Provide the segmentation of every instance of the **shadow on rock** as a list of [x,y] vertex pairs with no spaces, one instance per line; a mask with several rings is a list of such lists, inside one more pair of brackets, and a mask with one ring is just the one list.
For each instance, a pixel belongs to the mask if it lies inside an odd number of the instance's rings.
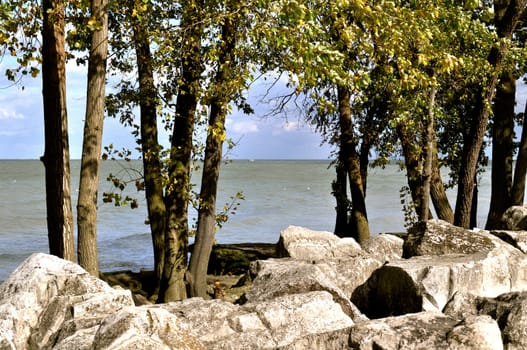
[[418,312],[422,311],[422,296],[418,288],[414,283],[412,278],[401,268],[385,265],[375,271],[365,283],[355,289],[351,297],[351,301],[370,319],[375,319]]

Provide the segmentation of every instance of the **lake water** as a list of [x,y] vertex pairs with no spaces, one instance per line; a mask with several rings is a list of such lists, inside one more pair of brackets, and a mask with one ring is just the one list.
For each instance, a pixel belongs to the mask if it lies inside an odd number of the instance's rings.
[[[280,231],[290,225],[302,226],[317,230],[333,231],[335,216],[335,201],[331,194],[331,183],[334,178],[334,168],[328,168],[329,161],[258,160],[254,161],[236,160],[222,166],[218,206],[222,206],[239,191],[243,192],[244,197],[235,213],[217,234],[216,238],[219,243],[262,242],[274,243],[278,240]],[[15,267],[33,252],[48,252],[46,221],[44,168],[41,162],[36,160],[0,160],[0,281],[4,280]],[[141,199],[139,208],[133,210],[128,207],[118,207],[100,202],[98,217],[98,240],[100,267],[103,271],[130,269],[153,269],[153,256],[149,228],[144,222],[147,217],[145,202]],[[383,169],[369,169],[367,202],[371,233],[404,231],[404,218],[398,192],[407,180],[397,165],[391,165]],[[109,173],[126,173],[129,166],[141,167],[141,161],[135,161],[129,164],[106,161],[103,165],[100,188],[100,193],[111,190],[113,186],[105,180]],[[483,226],[488,210],[490,174],[486,173],[481,179],[480,188],[478,226]],[[72,176],[73,208],[76,204],[76,191],[78,187],[79,161],[72,161]],[[141,197],[143,192],[138,193],[133,190],[128,194]],[[454,204],[455,193],[450,191],[451,204]],[[192,211],[191,221],[196,217]]]

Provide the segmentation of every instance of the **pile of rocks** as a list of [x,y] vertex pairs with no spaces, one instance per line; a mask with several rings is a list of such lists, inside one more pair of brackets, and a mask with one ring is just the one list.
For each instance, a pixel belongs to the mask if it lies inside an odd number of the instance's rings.
[[130,291],[113,288],[90,275],[77,265],[46,254],[32,254],[0,287],[0,349],[361,349],[527,349],[527,257],[524,249],[527,235],[518,224],[525,219],[522,215],[509,215],[515,217],[512,231],[506,229],[494,232],[461,229],[436,219],[416,225],[404,240],[392,235],[376,235],[361,248],[353,239],[341,239],[328,232],[319,232],[292,226],[282,232],[278,246],[279,258],[257,261],[252,264],[253,283],[240,304],[195,298],[166,304],[135,306]]

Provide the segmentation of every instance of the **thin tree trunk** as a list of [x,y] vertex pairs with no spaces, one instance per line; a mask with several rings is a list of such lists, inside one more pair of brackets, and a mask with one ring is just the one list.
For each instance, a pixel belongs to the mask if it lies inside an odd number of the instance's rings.
[[349,221],[349,202],[347,194],[347,173],[345,167],[338,161],[336,167],[336,179],[332,185],[332,193],[336,200],[336,220],[334,232],[336,236],[343,237],[350,237],[351,233]]
[[370,236],[365,200],[364,187],[362,181],[359,156],[356,150],[356,145],[353,139],[353,128],[351,115],[350,98],[351,98],[349,89],[338,86],[339,113],[340,135],[341,138],[340,145],[340,161],[344,166],[348,174],[351,195],[352,211],[351,210],[353,228],[352,233],[352,237],[356,239],[359,244],[363,244]]
[[200,79],[202,71],[201,62],[201,43],[203,27],[201,12],[203,5],[200,1],[189,0],[182,4],[183,10],[182,26],[187,31],[183,41],[184,45],[181,61],[182,77],[176,102],[176,111],[172,133],[169,172],[169,183],[166,192],[167,220],[167,229],[165,235],[165,260],[158,301],[166,302],[184,299],[187,295],[185,276],[187,269],[188,237],[189,233],[188,224],[188,203],[190,196],[190,190],[189,185],[193,135],[196,110],[200,91]]
[[65,48],[64,17],[64,2],[55,0],[43,0],[42,5],[43,14],[42,35],[42,70],[44,119],[45,133],[45,152],[41,159],[45,165],[47,222],[50,254],[75,262],[75,255],[73,237],[73,222],[71,201],[69,149],[66,100]]
[[428,113],[428,117],[426,121],[425,137],[424,164],[422,178],[422,194],[420,210],[418,214],[420,221],[426,221],[431,217],[430,212],[430,194],[432,171],[432,166],[434,153],[435,135],[435,117],[434,113],[435,103],[436,89],[433,87],[429,97]]
[[163,189],[164,189],[160,156],[160,146],[158,140],[157,111],[158,102],[157,97],[157,92],[154,82],[154,78],[148,33],[138,19],[134,24],[134,42],[137,59],[139,87],[139,100],[141,120],[141,148],[142,154],[146,201],[153,246],[154,258],[154,267],[156,278],[156,286],[153,294],[158,295],[163,272],[166,223],[166,210]]
[[494,111],[493,115],[492,136],[492,152],[491,195],[489,211],[485,229],[494,229],[498,227],[501,221],[501,217],[505,211],[511,204],[512,174],[512,170],[514,122],[515,112],[514,113],[516,90],[516,80],[512,72],[508,71],[503,73],[497,87],[495,100],[493,106]]
[[97,199],[99,179],[99,170],[101,154],[103,125],[105,106],[106,65],[108,41],[108,29],[107,0],[91,0],[91,14],[97,21],[101,28],[92,32],[91,44],[88,65],[87,100],[80,177],[79,195],[77,208],[78,240],[78,262],[89,273],[98,277],[99,272],[98,265],[97,242]]
[[443,220],[452,224],[454,220],[454,213],[448,199],[444,185],[441,176],[439,167],[437,150],[437,146],[438,145],[434,144],[434,154],[432,168],[432,174],[430,190],[431,197],[438,220],[439,219]]
[[[468,228],[470,224],[472,202],[478,159],[481,149],[489,118],[489,109],[494,97],[496,85],[498,80],[498,72],[500,71],[507,49],[506,42],[501,41],[498,47],[494,47],[489,55],[488,61],[493,69],[487,83],[481,96],[477,101],[476,106],[471,133],[464,144],[459,178],[454,224],[458,226]],[[515,28],[525,8],[527,0],[512,0],[505,6],[497,1],[495,1],[495,6],[504,6],[498,11],[494,11],[498,17],[496,25],[499,38],[510,39]]]
[[527,102],[526,104],[523,119],[522,131],[518,154],[514,174],[514,178],[511,196],[511,205],[519,206],[523,205],[524,202],[525,186],[527,170]]
[[406,176],[408,185],[417,216],[419,216],[422,211],[423,189],[422,174],[420,170],[423,166],[423,156],[419,147],[417,147],[415,138],[409,133],[404,124],[400,123],[397,126],[397,133],[401,143],[402,151],[404,157],[407,176]]
[[477,227],[477,219],[478,201],[479,191],[478,187],[477,178],[475,178],[474,181],[474,185],[472,193],[473,193],[472,200],[471,210],[470,221],[470,225],[469,227],[473,228]]
[[225,121],[232,88],[229,88],[229,83],[232,79],[232,65],[234,61],[234,51],[236,43],[236,27],[231,15],[227,14],[222,27],[222,47],[218,58],[219,66],[214,85],[217,90],[211,104],[202,176],[197,229],[194,246],[189,267],[189,271],[191,276],[190,293],[192,297],[205,297],[207,292],[207,284],[206,279],[209,259],[214,241],[216,221],[216,200],[222,155],[223,141],[225,137]]

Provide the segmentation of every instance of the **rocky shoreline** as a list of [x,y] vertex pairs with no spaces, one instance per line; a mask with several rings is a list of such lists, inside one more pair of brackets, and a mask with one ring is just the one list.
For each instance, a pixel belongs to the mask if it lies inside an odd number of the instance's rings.
[[[504,215],[504,229],[498,231],[464,230],[436,219],[416,225],[404,239],[390,234],[375,235],[362,248],[352,238],[341,239],[328,232],[320,232],[293,226],[282,231],[278,244],[261,248],[268,253],[249,252],[249,245],[236,252],[236,247],[220,247],[227,256],[239,255],[239,272],[246,272],[248,283],[241,283],[239,274],[223,275],[225,292],[240,287],[230,298],[207,300],[196,298],[165,304],[150,304],[147,274],[115,273],[103,275],[103,280],[89,275],[77,265],[46,254],[33,254],[0,285],[0,349],[355,349],[364,350],[384,349],[527,349],[527,207],[513,207]],[[226,266],[227,258],[213,258],[211,284],[223,273],[233,271],[233,265]]]

